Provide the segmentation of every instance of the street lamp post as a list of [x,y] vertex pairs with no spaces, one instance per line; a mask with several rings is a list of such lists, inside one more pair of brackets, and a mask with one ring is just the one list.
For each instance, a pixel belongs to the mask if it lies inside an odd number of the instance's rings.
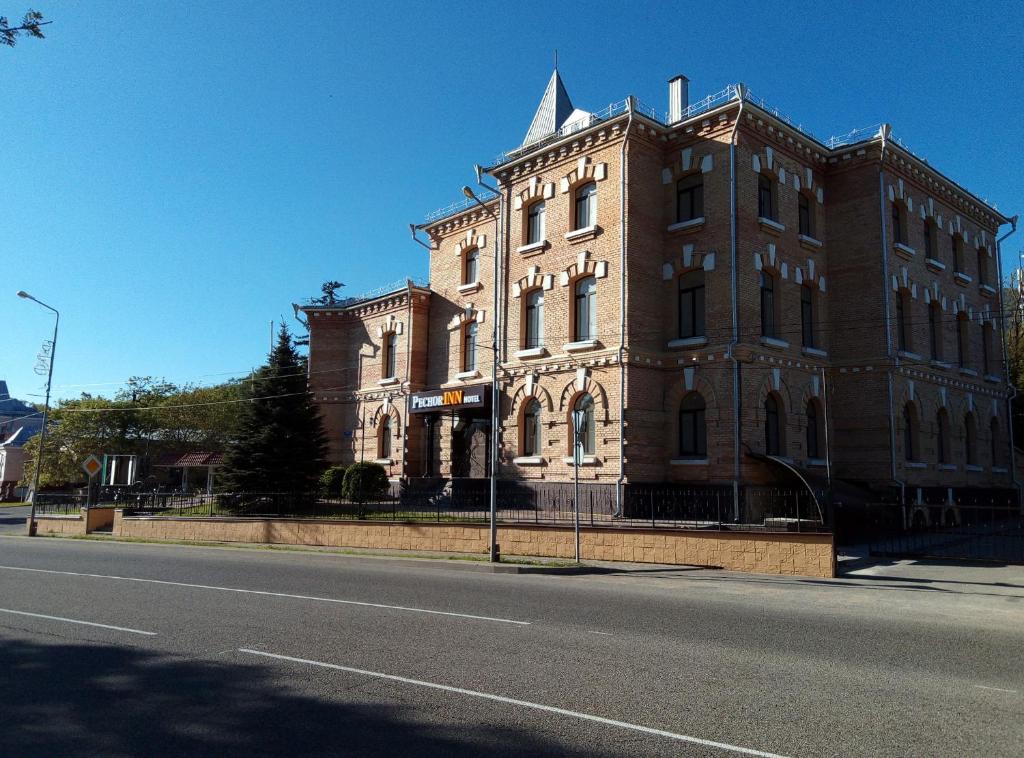
[[[497,482],[499,403],[498,378],[499,358],[498,350],[500,317],[499,302],[499,255],[500,219],[503,199],[503,195],[499,192],[499,214],[497,215],[480,200],[469,186],[464,186],[462,191],[465,196],[480,206],[495,222],[493,275],[494,303],[492,349],[492,376],[491,421],[489,517],[490,521],[490,543],[489,550],[491,563],[500,561],[497,539],[496,519],[497,515]],[[477,166],[477,180],[480,184],[481,170]]]
[[53,312],[56,316],[50,352],[44,409],[38,449],[30,499],[30,510],[28,532],[30,536],[34,536],[36,532],[35,512],[36,506],[36,498],[40,480],[41,466],[46,438],[50,396],[51,391],[53,367],[56,348],[60,315],[58,310],[36,298],[24,291],[18,291],[17,295],[21,298],[31,300]]
[[577,409],[572,412],[572,419],[574,436],[573,453],[574,477],[574,502],[573,506],[575,546],[575,562],[580,563],[580,533],[579,510],[579,471],[584,455],[584,436],[587,432],[586,415],[585,410]]

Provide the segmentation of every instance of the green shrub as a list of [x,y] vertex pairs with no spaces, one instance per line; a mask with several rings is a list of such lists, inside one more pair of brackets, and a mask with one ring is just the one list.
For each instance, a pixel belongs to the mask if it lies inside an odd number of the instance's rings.
[[349,467],[344,476],[342,492],[343,496],[355,503],[360,504],[387,494],[389,486],[389,482],[385,468],[380,464],[365,462],[358,462]]
[[320,477],[320,486],[326,496],[331,497],[341,497],[343,492],[344,479],[347,471],[347,467],[339,465],[328,467]]

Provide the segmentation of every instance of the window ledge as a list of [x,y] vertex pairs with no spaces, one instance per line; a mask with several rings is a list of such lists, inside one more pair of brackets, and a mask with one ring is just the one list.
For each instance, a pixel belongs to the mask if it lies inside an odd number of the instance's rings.
[[520,246],[515,251],[520,254],[527,254],[536,252],[540,252],[547,246],[547,239],[535,243],[531,243]]
[[563,351],[571,353],[574,352],[579,352],[596,349],[598,345],[598,341],[595,339],[587,339],[568,343],[562,346]]
[[380,465],[389,466],[394,464],[393,460],[389,458],[379,458],[373,460],[373,463],[380,464]]
[[977,377],[978,375],[978,371],[970,368],[961,367],[959,370],[959,373],[966,376]]
[[667,349],[680,349],[700,347],[704,346],[708,344],[708,338],[705,336],[695,336],[695,337],[675,339],[669,341],[667,344]]
[[984,471],[983,466],[973,464],[969,464],[965,467],[967,471],[976,473]]
[[947,370],[952,368],[952,364],[939,360],[933,359],[929,361],[929,365],[934,368],[943,369]]
[[893,251],[899,256],[909,260],[913,259],[916,254],[915,249],[902,243],[893,243]]
[[591,225],[589,226],[578,229],[565,233],[565,239],[572,242],[590,238],[597,235],[599,228],[597,225]]
[[937,464],[936,466],[937,470],[942,471],[957,471],[957,466],[953,464]]
[[919,354],[914,352],[902,350],[898,350],[897,354],[900,358],[918,361],[922,360],[922,356]]
[[983,379],[987,382],[994,383],[1001,383],[1002,379],[1000,376],[992,374],[985,374]]
[[462,284],[457,287],[457,291],[461,294],[470,294],[482,289],[482,283],[478,281],[470,283]]
[[821,241],[811,236],[802,234],[798,234],[798,240],[801,245],[806,248],[820,249],[823,245]]
[[827,351],[813,347],[809,347],[805,346],[801,350],[804,355],[815,357],[824,358],[828,357]]
[[925,469],[929,466],[927,463],[918,461],[904,461],[904,467],[910,469]]
[[675,466],[701,466],[709,464],[709,460],[706,456],[702,458],[675,458],[670,460],[670,465]]
[[760,339],[760,345],[779,348],[787,348],[791,345],[788,341],[766,336],[762,336]]
[[521,456],[513,459],[514,465],[526,466],[543,465],[544,461],[543,457],[537,456]]
[[538,358],[547,356],[548,352],[544,346],[519,350],[514,353],[514,358],[521,360]]
[[[596,456],[590,455],[584,455],[580,464],[582,466],[596,466],[598,462]],[[574,466],[574,458],[571,456],[567,456],[563,458],[563,462],[568,465]]]
[[925,257],[925,265],[929,268],[934,271],[944,271],[946,268],[945,264],[935,259]]
[[763,230],[774,234],[778,234],[785,231],[785,225],[767,217],[759,216],[757,219],[758,223]]
[[810,467],[823,467],[827,466],[827,462],[825,459],[815,458],[811,458],[806,460],[806,465]]
[[673,223],[667,227],[667,232],[672,232],[695,229],[703,226],[705,222],[705,216],[701,216],[684,221]]
[[481,376],[479,370],[472,370],[457,373],[454,379],[461,381],[465,381],[478,378]]
[[387,377],[389,378],[384,378],[378,381],[378,385],[383,386],[389,386],[394,385],[399,383],[399,379],[396,377]]
[[1004,467],[999,467],[993,466],[991,470],[993,474],[994,473],[999,474],[1004,474],[1008,473],[1008,469]]
[[987,284],[980,284],[979,287],[981,294],[988,296],[995,296],[996,292],[995,288]]
[[955,281],[960,284],[966,285],[972,282],[972,278],[968,275],[964,273],[959,271],[955,271],[953,276]]

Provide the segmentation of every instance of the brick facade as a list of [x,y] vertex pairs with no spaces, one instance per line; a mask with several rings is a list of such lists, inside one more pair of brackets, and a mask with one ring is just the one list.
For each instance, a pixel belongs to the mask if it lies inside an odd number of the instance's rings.
[[[824,476],[828,461],[835,477],[872,487],[1010,488],[1013,484],[999,302],[997,232],[1007,219],[890,139],[886,129],[862,141],[830,149],[742,96],[742,90],[719,106],[667,126],[628,107],[570,134],[520,150],[488,171],[502,193],[483,207],[471,203],[421,227],[430,242],[430,285],[352,304],[304,308],[310,324],[310,382],[327,421],[333,459],[344,462],[378,458],[380,421],[388,415],[395,439],[388,465],[392,477],[457,476],[452,439],[467,423],[489,431],[484,416],[439,415],[439,439],[429,442],[423,417],[408,413],[408,396],[421,390],[489,385],[493,338],[499,349],[499,474],[528,481],[564,481],[572,478],[570,412],[585,393],[592,397],[596,430],[580,477],[596,483],[667,482],[711,484],[776,482],[782,469],[758,456],[770,454],[799,469]],[[398,328],[398,374],[391,383],[380,373],[384,336]],[[575,323],[579,292],[590,287],[597,304],[593,330]],[[697,416],[680,414],[684,404],[702,406],[704,447],[680,438]],[[578,231],[577,193],[596,189],[596,215]],[[543,296],[542,345],[530,342],[526,311]],[[691,324],[689,298],[693,281],[703,284],[702,329]],[[703,206],[693,219],[679,209],[693,197],[678,192],[699,184]],[[530,211],[544,204],[543,239],[530,240]],[[477,331],[476,366],[467,368],[464,344],[471,324]],[[539,432],[525,440],[527,409],[539,407]],[[467,281],[467,255],[478,254],[475,281]],[[497,313],[493,272],[496,235],[499,267]],[[929,227],[931,257],[926,261],[925,224]],[[954,261],[953,240],[962,247],[961,261]],[[894,237],[895,205],[902,225]],[[981,366],[986,334],[989,363]]]

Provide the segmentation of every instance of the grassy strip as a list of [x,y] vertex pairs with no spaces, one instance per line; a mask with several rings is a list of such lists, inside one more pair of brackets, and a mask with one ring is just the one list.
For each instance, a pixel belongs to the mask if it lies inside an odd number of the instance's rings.
[[11,502],[0,502],[0,508],[26,507],[30,504],[26,502],[9,501]]
[[[55,538],[97,541],[208,547],[215,548],[295,552],[390,558],[404,558],[449,561],[489,562],[489,555],[457,554],[453,555],[413,553],[401,551],[381,552],[339,548],[258,543],[245,543],[180,540],[166,540],[131,537],[116,537],[96,535],[71,535],[50,534],[42,536]],[[500,563],[505,564],[562,568],[575,566],[575,562],[538,560],[523,558],[503,558]]]

